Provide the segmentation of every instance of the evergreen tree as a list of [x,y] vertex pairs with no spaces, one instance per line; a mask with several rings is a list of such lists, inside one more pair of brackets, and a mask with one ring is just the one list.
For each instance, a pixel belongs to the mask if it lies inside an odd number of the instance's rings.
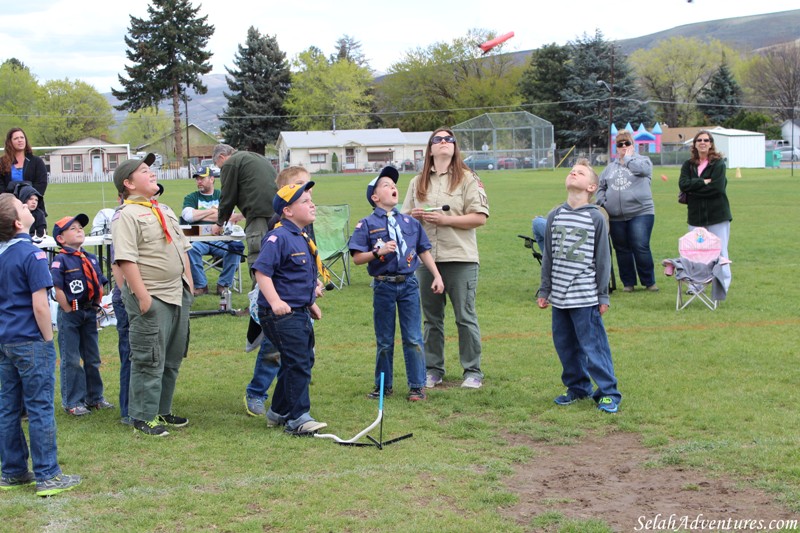
[[615,123],[649,124],[652,120],[652,112],[646,105],[624,56],[613,43],[605,40],[598,29],[593,37],[584,36],[570,44],[569,78],[561,93],[561,115],[565,129],[559,132],[558,138],[567,144],[585,147],[592,145],[599,147],[607,147],[609,143],[609,118]]
[[226,76],[226,81],[231,92],[224,92],[228,104],[221,117],[223,122],[222,131],[227,143],[233,146],[261,154],[265,154],[265,145],[275,143],[280,132],[286,128],[287,122],[284,104],[291,82],[289,66],[284,52],[280,50],[275,36],[263,36],[252,25],[248,30],[245,46],[240,45],[234,59],[235,69],[225,68],[230,76]]
[[698,98],[698,110],[703,113],[710,124],[719,125],[739,114],[739,107],[741,92],[741,88],[734,78],[723,55],[722,62],[717,70],[712,76],[707,86],[702,89]]
[[561,93],[567,85],[569,77],[568,63],[570,58],[570,51],[568,47],[552,43],[534,51],[531,56],[529,65],[522,75],[519,86],[524,104],[538,104],[531,109],[534,114],[552,123],[557,134],[564,130],[559,104]]
[[336,41],[336,52],[330,56],[330,63],[334,63],[340,60],[346,60],[359,66],[369,68],[368,61],[362,51],[362,47],[361,43],[351,36],[345,34]]
[[207,23],[208,16],[198,17],[199,8],[193,8],[189,0],[151,0],[148,10],[148,20],[131,16],[130,34],[124,38],[128,49],[125,54],[132,65],[124,67],[130,79],[118,76],[122,90],[112,90],[113,95],[123,102],[116,109],[135,112],[145,108],[156,107],[160,101],[171,97],[173,114],[173,128],[176,148],[175,157],[179,163],[183,163],[183,146],[180,110],[181,99],[186,98],[186,91],[189,86],[198,94],[205,94],[207,90],[200,77],[212,70],[209,61],[212,54],[204,49],[215,28]]

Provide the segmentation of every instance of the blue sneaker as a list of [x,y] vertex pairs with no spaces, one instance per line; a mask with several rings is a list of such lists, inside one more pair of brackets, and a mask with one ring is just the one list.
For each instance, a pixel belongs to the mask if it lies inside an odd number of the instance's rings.
[[578,401],[589,397],[587,396],[579,396],[569,389],[567,392],[555,398],[554,401],[557,405],[564,406],[570,405]]
[[254,417],[263,416],[266,414],[266,410],[263,398],[251,397],[245,394],[244,398],[244,402],[247,414]]
[[609,413],[614,413],[618,412],[619,408],[619,403],[614,399],[608,396],[604,396],[599,399],[597,408],[602,411]]

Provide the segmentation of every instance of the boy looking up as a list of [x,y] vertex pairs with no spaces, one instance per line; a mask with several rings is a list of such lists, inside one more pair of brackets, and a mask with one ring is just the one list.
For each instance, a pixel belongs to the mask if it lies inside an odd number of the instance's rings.
[[387,166],[367,186],[366,199],[375,208],[372,214],[358,222],[348,245],[356,265],[368,263],[368,272],[373,278],[373,316],[377,347],[374,390],[366,396],[375,400],[380,397],[380,374],[384,374],[384,397],[393,394],[393,361],[395,338],[395,307],[399,318],[409,392],[406,398],[410,401],[420,401],[426,398],[423,390],[426,378],[426,366],[421,327],[420,288],[415,272],[421,260],[433,275],[432,292],[440,295],[445,288],[430,251],[431,245],[419,221],[408,215],[401,215],[396,208],[398,201],[397,181],[400,175],[395,167]]
[[123,197],[123,205],[118,208],[112,219],[112,233],[115,263],[119,265],[125,281],[122,290],[124,305],[128,314],[131,364],[129,414],[132,419],[135,433],[159,437],[169,435],[166,426],[181,427],[188,425],[188,419],[171,414],[172,402],[181,361],[187,354],[189,334],[189,314],[193,299],[190,261],[187,255],[190,245],[184,236],[175,213],[168,207],[152,199],[159,191],[159,184],[149,166],[156,160],[152,153],[143,158],[126,160],[114,171],[114,183]]
[[310,191],[315,182],[311,181],[303,185],[292,184],[279,189],[273,201],[274,212],[282,214],[281,224],[264,238],[259,255],[253,266],[259,291],[258,299],[259,319],[266,336],[279,352],[281,361],[271,405],[266,414],[268,426],[285,425],[285,433],[297,436],[311,435],[328,425],[311,418],[309,388],[314,360],[315,339],[311,319],[321,320],[322,313],[316,303],[317,280],[319,260],[314,243],[302,229],[316,220],[316,212]]
[[67,413],[74,416],[88,415],[91,409],[111,409],[115,407],[104,399],[102,379],[100,373],[100,357],[97,328],[97,310],[103,295],[103,285],[108,281],[103,274],[96,257],[82,249],[85,238],[84,228],[89,222],[88,216],[83,213],[73,217],[66,216],[54,224],[53,237],[62,248],[51,264],[51,273],[59,306],[57,316],[59,349],[61,360],[61,384],[62,406]]
[[[0,462],[2,473],[0,477],[0,490],[11,490],[34,484],[38,496],[50,496],[73,488],[82,482],[80,476],[63,474],[58,464],[54,410],[55,366],[56,357],[47,291],[52,285],[46,253],[32,244],[29,231],[34,219],[27,207],[11,194],[0,194],[0,290],[5,302],[0,308]],[[30,449],[21,425],[22,407],[28,409]],[[28,469],[29,456],[32,462],[33,472]]]
[[[541,285],[537,294],[537,304],[542,310],[552,303],[552,334],[555,347],[562,365],[562,381],[568,390],[554,400],[557,405],[568,405],[585,398],[592,397],[600,410],[610,413],[617,413],[621,401],[613,366],[609,344],[601,316],[609,307],[608,287],[611,265],[607,223],[597,205],[590,203],[598,185],[598,177],[586,159],[579,159],[566,178],[567,202],[548,213],[542,262]],[[597,386],[593,393],[592,379]]]

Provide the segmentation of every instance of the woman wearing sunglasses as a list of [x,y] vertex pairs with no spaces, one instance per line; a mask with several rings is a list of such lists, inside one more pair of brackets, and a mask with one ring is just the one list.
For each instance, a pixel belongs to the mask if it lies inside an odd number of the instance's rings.
[[617,135],[616,142],[617,158],[607,166],[600,176],[599,186],[596,196],[598,205],[603,206],[609,216],[609,229],[613,246],[617,256],[618,272],[623,285],[623,292],[633,292],[638,275],[639,282],[649,291],[654,292],[658,291],[655,278],[654,263],[650,247],[650,240],[654,223],[655,213],[651,187],[652,163],[649,158],[638,154],[631,133],[624,130]]
[[[431,388],[441,384],[445,373],[444,356],[445,341],[444,326],[446,298],[450,300],[458,331],[460,360],[463,370],[462,387],[476,389],[481,387],[483,379],[481,368],[481,338],[475,305],[479,266],[476,228],[485,224],[489,214],[488,201],[481,181],[463,162],[455,137],[450,129],[440,128],[433,133],[428,142],[422,172],[411,180],[402,208],[402,213],[409,213],[421,222],[432,246],[431,252],[444,283],[445,294],[434,294],[429,288],[434,280],[431,274],[422,264],[417,271],[421,291],[420,296],[424,318],[424,334],[426,365],[426,387]],[[440,209],[445,205],[449,206],[448,210]]]
[[[708,131],[702,130],[694,136],[691,151],[691,158],[682,165],[679,181],[679,189],[687,194],[688,223],[690,231],[696,227],[703,227],[718,237],[721,242],[721,256],[729,258],[728,249],[732,216],[726,190],[727,185],[726,166],[722,154],[716,151],[713,137]],[[727,292],[731,281],[731,273],[729,265],[723,265],[722,270],[722,282]]]

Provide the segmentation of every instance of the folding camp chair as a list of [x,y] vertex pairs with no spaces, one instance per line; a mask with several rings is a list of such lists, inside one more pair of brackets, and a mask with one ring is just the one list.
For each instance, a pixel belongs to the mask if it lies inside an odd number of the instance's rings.
[[319,255],[324,267],[328,269],[331,275],[331,283],[340,290],[345,284],[350,285],[350,253],[348,247],[350,208],[348,203],[343,205],[316,206],[316,218],[313,224],[314,234]]
[[716,309],[719,301],[724,300],[726,296],[726,291],[719,277],[722,272],[722,266],[730,263],[729,259],[720,256],[721,248],[721,243],[718,237],[701,226],[690,231],[679,239],[679,251],[680,257],[675,259],[666,259],[662,261],[667,276],[674,276],[677,282],[676,311],[684,309],[694,301],[699,301],[712,311]]

